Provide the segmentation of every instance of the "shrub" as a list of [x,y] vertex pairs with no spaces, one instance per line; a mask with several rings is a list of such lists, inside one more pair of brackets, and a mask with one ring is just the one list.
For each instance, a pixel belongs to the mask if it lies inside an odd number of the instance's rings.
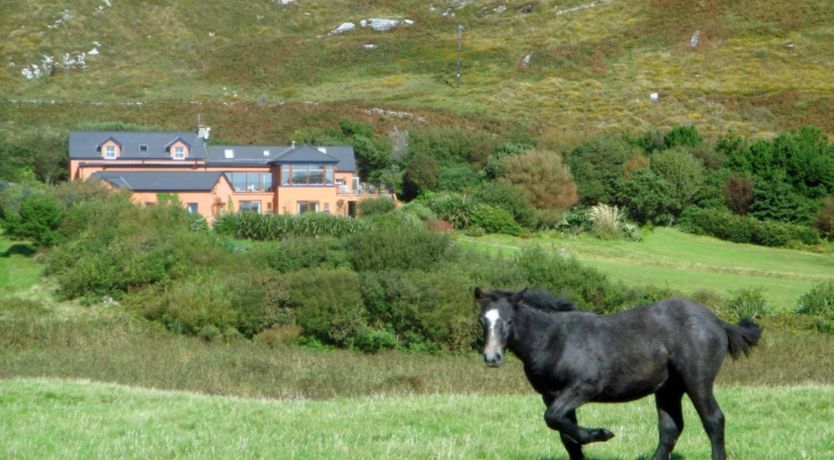
[[580,203],[587,206],[602,202],[607,203],[614,202],[617,186],[623,175],[623,168],[634,156],[634,148],[623,139],[607,136],[602,136],[591,139],[574,148],[566,155],[566,159],[578,188]]
[[517,236],[521,234],[522,229],[514,219],[512,214],[505,209],[478,202],[472,209],[472,216],[470,226],[482,228],[486,233],[500,233]]
[[439,219],[451,222],[458,228],[465,228],[469,225],[471,218],[471,209],[474,204],[473,200],[466,196],[457,193],[447,192],[439,192],[441,193],[432,194],[422,199],[426,206],[434,212]]
[[449,191],[463,191],[472,189],[478,186],[481,181],[479,175],[466,165],[457,165],[441,169],[437,177],[437,189]]
[[615,206],[611,206],[604,204],[599,204],[591,208],[589,215],[592,223],[591,231],[597,237],[603,239],[618,239],[622,234],[621,229],[623,225],[621,211]]
[[527,201],[523,192],[519,186],[500,181],[481,185],[473,194],[473,198],[479,202],[498,207],[510,212],[517,223],[527,228],[534,228],[536,224],[536,211]]
[[562,213],[560,221],[557,226],[558,230],[573,234],[578,234],[588,231],[592,228],[593,222],[591,218],[591,212],[589,208],[575,207]]
[[561,211],[567,209],[578,201],[577,189],[569,168],[563,163],[562,158],[558,153],[544,150],[533,150],[503,159],[504,171],[503,179],[520,187],[528,201],[533,207],[540,209],[553,209]]
[[811,291],[805,293],[799,298],[796,310],[797,314],[816,316],[823,316],[834,320],[834,280],[816,285]]
[[285,275],[289,295],[285,306],[294,309],[297,322],[304,335],[314,337],[327,343],[343,346],[351,344],[366,327],[365,311],[359,286],[359,276],[351,271],[336,270],[308,269],[298,271]]
[[776,247],[786,246],[793,242],[799,242],[806,245],[819,244],[819,236],[814,229],[805,226],[771,221],[760,221],[754,218],[745,216],[738,216],[726,209],[703,209],[691,207],[686,210],[682,216],[679,223],[684,230],[698,234],[704,234],[739,243],[750,243],[767,246]]
[[753,180],[751,177],[738,174],[733,174],[725,182],[723,191],[727,206],[735,213],[741,215],[746,215],[749,207],[753,200],[753,188],[754,190]]
[[372,198],[361,201],[358,206],[359,216],[368,216],[378,214],[383,214],[394,210],[396,206],[392,200],[387,198]]
[[420,224],[414,225],[405,225],[395,222],[388,225],[377,225],[363,232],[354,234],[344,240],[344,245],[348,259],[356,271],[395,269],[407,270],[412,269],[429,269],[443,257],[449,246],[449,240],[447,235],[430,231]]
[[772,308],[766,303],[761,289],[742,289],[735,292],[722,309],[736,318],[745,318],[756,319],[772,314]]
[[660,177],[671,184],[671,190],[666,192],[670,207],[669,212],[676,217],[685,207],[694,203],[701,193],[704,185],[705,170],[701,162],[684,149],[674,148],[655,153],[651,158],[651,169]]
[[819,232],[827,238],[830,239],[834,239],[834,196],[828,196],[823,199],[821,208],[815,218],[815,225]]
[[269,240],[279,240],[292,236],[301,236],[316,237],[323,236],[342,237],[356,232],[364,228],[365,224],[362,219],[354,219],[322,213],[306,213],[299,215],[258,214],[252,212],[224,213],[216,219],[214,225],[214,230],[219,234],[240,239]]
[[354,343],[355,348],[367,353],[372,353],[384,350],[396,349],[400,344],[395,334],[389,330],[381,329],[367,329],[358,335]]
[[306,268],[324,267],[329,268],[349,267],[348,263],[339,240],[331,237],[314,238],[310,237],[298,237],[292,236],[278,243],[268,243],[257,246],[250,250],[251,259],[264,262],[266,266],[283,273]]
[[61,237],[57,230],[61,222],[63,213],[62,209],[56,198],[50,195],[33,195],[23,200],[17,211],[6,214],[3,224],[7,236],[18,239],[28,240],[39,246],[51,246],[58,242]]
[[627,210],[629,217],[641,223],[651,223],[665,225],[671,223],[681,208],[681,204],[674,189],[674,185],[651,169],[639,169],[634,171],[620,182],[616,203]]
[[667,148],[678,146],[695,146],[702,143],[703,139],[693,124],[689,126],[677,126],[673,128],[663,137],[664,143]]

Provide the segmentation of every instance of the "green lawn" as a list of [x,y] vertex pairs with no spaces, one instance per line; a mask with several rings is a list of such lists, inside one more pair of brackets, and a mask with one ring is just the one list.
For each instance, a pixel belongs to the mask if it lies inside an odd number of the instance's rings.
[[688,295],[700,290],[710,290],[725,295],[743,288],[760,288],[769,302],[780,312],[795,308],[797,298],[816,284],[834,278],[834,255],[732,243],[709,237],[690,235],[671,228],[658,228],[651,232],[645,232],[643,242],[605,241],[588,236],[574,238],[547,236],[524,239],[501,235],[492,235],[476,238],[459,235],[457,239],[462,246],[511,253],[525,246],[537,244],[569,256],[575,256],[578,260],[607,274],[613,279],[629,285],[651,285],[673,289]]
[[33,260],[34,249],[29,245],[25,243],[9,241],[0,234],[0,297],[25,291],[40,282],[44,267]]
[[[481,458],[565,458],[556,434],[547,429],[542,419],[543,407],[535,395],[501,396],[444,395],[322,400],[256,400],[152,390],[89,382],[34,379],[0,380],[0,450],[5,458],[329,458],[430,458],[434,459]],[[727,416],[727,449],[729,458],[752,459],[818,459],[834,457],[834,386],[805,386],[776,388],[721,387],[716,394]],[[587,426],[605,426],[617,434],[613,440],[585,448],[591,459],[624,459],[645,458],[653,452],[656,440],[656,419],[651,398],[628,404],[584,406],[579,412],[580,421]],[[687,426],[676,450],[678,460],[708,458],[710,445],[688,401],[684,404]]]

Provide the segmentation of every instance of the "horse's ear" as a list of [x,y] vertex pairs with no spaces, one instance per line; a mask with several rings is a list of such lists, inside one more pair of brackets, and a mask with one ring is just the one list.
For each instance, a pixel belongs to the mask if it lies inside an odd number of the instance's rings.
[[514,308],[517,308],[520,303],[522,300],[528,289],[526,286],[524,289],[513,294],[510,300]]
[[479,287],[475,287],[474,292],[474,298],[477,300],[481,299],[484,297],[484,293],[483,292]]

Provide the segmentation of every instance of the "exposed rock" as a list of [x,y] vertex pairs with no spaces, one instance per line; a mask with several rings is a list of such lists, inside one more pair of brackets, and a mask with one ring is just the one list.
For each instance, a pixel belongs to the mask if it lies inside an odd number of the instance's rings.
[[409,19],[399,20],[400,19],[377,18],[371,18],[369,19],[362,19],[360,22],[360,26],[364,28],[369,27],[378,32],[383,32],[391,30],[401,24],[408,26],[414,25],[414,21]]
[[522,60],[522,65],[527,66],[529,66],[531,62],[531,57],[532,59],[533,52],[530,52],[524,56]]
[[575,12],[594,7],[600,5],[608,4],[613,2],[613,0],[595,0],[588,3],[565,9],[559,9],[557,6],[556,14],[559,15]]
[[377,48],[377,46],[376,44],[368,43],[369,44],[365,44],[362,46],[366,49],[373,49]]
[[695,48],[698,46],[700,35],[700,31],[696,30],[692,35],[689,41],[689,45],[691,48]]
[[659,93],[657,92],[651,92],[649,96],[651,102],[658,102],[659,100]]
[[344,22],[334,29],[328,34],[333,35],[338,35],[346,32],[355,30],[356,26],[353,22]]

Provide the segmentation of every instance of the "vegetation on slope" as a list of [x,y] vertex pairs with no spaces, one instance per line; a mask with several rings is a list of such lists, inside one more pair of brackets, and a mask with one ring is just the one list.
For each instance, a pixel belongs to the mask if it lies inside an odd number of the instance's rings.
[[[710,135],[730,129],[745,133],[774,132],[812,122],[832,131],[831,119],[825,116],[834,83],[830,67],[834,29],[826,18],[834,16],[834,7],[826,0],[775,3],[763,0],[689,2],[621,0],[587,4],[583,1],[435,2],[404,0],[385,2],[302,0],[285,5],[275,1],[248,2],[245,8],[222,2],[191,3],[87,0],[79,2],[8,1],[0,24],[6,61],[0,71],[0,87],[8,97],[2,104],[40,113],[52,110],[23,100],[58,101],[92,117],[101,108],[121,110],[116,104],[90,108],[89,103],[152,103],[147,109],[133,107],[135,122],[175,111],[194,114],[191,102],[223,101],[240,104],[249,125],[265,126],[271,111],[295,110],[284,103],[325,103],[328,110],[361,101],[389,108],[426,109],[504,120],[521,120],[549,138],[592,130],[665,128],[694,122]],[[59,64],[65,53],[87,52],[94,48],[100,54],[88,57],[85,70],[57,70],[49,77],[29,81],[21,76],[22,69],[52,55]],[[382,33],[364,27],[339,35],[328,34],[341,23],[373,17],[410,18],[415,24]],[[457,24],[464,24],[463,87],[454,88]],[[199,108],[215,126],[234,126],[235,115],[211,104]],[[659,92],[659,103],[650,103],[648,94]],[[530,13],[519,11],[527,3],[534,5]],[[15,115],[6,125],[25,121]]]

